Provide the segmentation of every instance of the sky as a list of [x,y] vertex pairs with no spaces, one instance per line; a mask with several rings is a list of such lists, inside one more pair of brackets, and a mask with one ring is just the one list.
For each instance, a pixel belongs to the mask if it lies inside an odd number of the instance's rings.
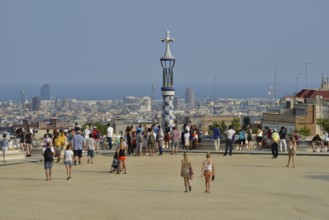
[[[319,85],[322,73],[329,77],[329,1],[325,0],[170,0],[163,1],[155,0],[129,0],[123,1],[107,0],[0,0],[0,85],[31,85],[47,83],[56,85],[65,84],[83,85],[92,84],[154,83],[161,86],[162,70],[159,59],[164,55],[165,44],[160,41],[165,35],[166,30],[170,30],[171,35],[175,40],[170,46],[172,54],[176,59],[174,70],[174,83],[190,86],[195,86],[199,83],[219,86],[224,85],[232,85],[232,89],[241,89],[240,84],[263,84],[274,85],[275,73],[278,87],[288,84],[292,87]],[[285,87],[283,91],[294,90]]]

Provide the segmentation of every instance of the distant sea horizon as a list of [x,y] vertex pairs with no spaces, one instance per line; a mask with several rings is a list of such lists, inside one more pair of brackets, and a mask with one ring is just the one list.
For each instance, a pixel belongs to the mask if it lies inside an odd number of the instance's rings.
[[[121,82],[119,83],[80,83],[72,84],[48,83],[50,86],[50,96],[62,99],[64,98],[82,100],[102,100],[121,99],[127,96],[135,96],[140,97],[152,95],[152,83],[140,82],[134,83],[130,82],[126,83]],[[178,83],[174,84],[175,90],[175,96],[185,99],[185,90],[188,88],[192,88],[196,97],[202,99],[236,98],[238,99],[259,98],[272,98],[274,95],[274,89],[273,84],[265,83],[246,83],[238,81],[240,82],[222,83],[217,83],[215,89],[213,84],[209,83],[200,83],[196,82],[190,83]],[[18,83],[4,84],[0,82],[0,101],[7,101],[20,102],[20,91],[26,91],[26,99],[31,100],[33,97],[40,96],[40,88],[46,83],[40,83],[28,84]],[[283,96],[295,94],[296,91],[299,91],[305,87],[297,88],[296,83],[277,83],[277,93],[276,97],[279,98]],[[162,99],[161,92],[161,84],[155,84],[154,95],[155,99]],[[320,87],[319,83],[310,83],[308,88],[318,88]]]

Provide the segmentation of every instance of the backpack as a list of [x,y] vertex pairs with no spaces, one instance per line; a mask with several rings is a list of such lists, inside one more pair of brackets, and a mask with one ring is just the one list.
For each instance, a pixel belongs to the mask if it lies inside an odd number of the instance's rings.
[[94,135],[94,138],[99,139],[100,137],[100,132],[97,130]]
[[151,144],[155,144],[155,138],[153,133],[152,132],[149,136],[149,138],[148,143]]
[[49,148],[47,147],[44,152],[43,157],[44,155],[44,161],[47,162],[53,162],[53,155],[51,149],[52,148]]
[[142,137],[139,133],[138,138],[138,143],[142,143]]

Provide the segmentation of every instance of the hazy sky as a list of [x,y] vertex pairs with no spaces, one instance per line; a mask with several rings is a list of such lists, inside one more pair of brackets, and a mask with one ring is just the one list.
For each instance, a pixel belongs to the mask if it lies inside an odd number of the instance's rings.
[[211,82],[216,74],[216,82],[232,83],[237,81],[252,82],[274,82],[274,66],[277,66],[277,83],[291,81],[294,86],[298,72],[302,74],[301,84],[305,84],[305,62],[311,62],[308,66],[308,83],[319,82],[323,71],[329,77],[329,0],[196,0],[71,0],[0,0],[0,64],[1,84],[15,82],[23,83],[68,82],[85,83],[137,81],[153,82],[162,80],[162,70],[159,59],[164,54],[165,44],[160,42],[168,28],[176,41],[171,45],[171,52],[176,58],[176,65],[174,69],[174,82]]

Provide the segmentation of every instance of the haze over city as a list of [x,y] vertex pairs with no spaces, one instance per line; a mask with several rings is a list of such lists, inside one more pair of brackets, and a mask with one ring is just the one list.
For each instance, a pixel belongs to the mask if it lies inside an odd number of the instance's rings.
[[39,95],[40,86],[45,83],[50,83],[52,96],[61,97],[95,99],[118,98],[127,95],[150,95],[152,83],[156,88],[156,97],[160,98],[162,71],[159,58],[163,56],[165,45],[160,41],[165,35],[166,30],[170,30],[171,36],[176,39],[171,45],[171,51],[177,60],[174,69],[174,85],[178,96],[182,97],[185,89],[191,86],[195,91],[196,96],[213,98],[215,90],[217,98],[230,97],[265,97],[274,85],[274,74],[277,78],[278,96],[293,93],[305,87],[318,88],[322,73],[328,77],[329,31],[326,23],[329,19],[329,1],[283,0],[217,1],[213,0],[205,1],[156,1],[147,0],[135,1],[35,1],[2,0],[0,4],[0,72],[2,77],[0,83],[0,99],[19,99],[19,90],[25,90],[29,98]]

